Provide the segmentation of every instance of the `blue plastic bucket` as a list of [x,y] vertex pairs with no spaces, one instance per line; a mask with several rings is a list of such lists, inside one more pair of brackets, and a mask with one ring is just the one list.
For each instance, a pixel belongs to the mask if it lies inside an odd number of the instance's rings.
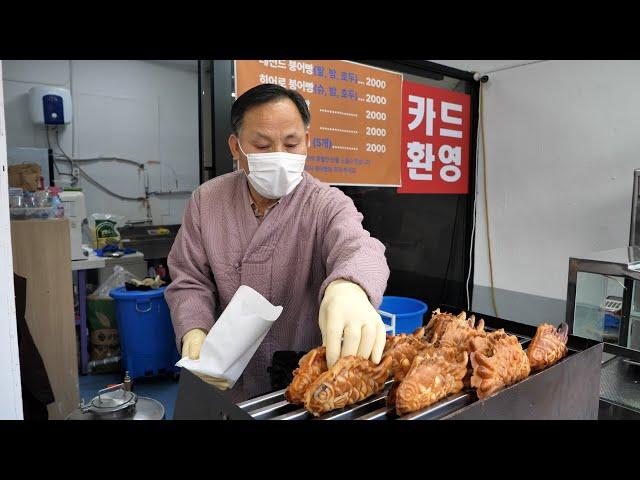
[[[396,318],[395,329],[395,334],[404,333],[412,333],[423,324],[423,318],[428,309],[428,305],[422,301],[407,297],[389,296],[384,296],[382,303],[378,310],[390,314],[395,314]],[[381,315],[384,323],[391,326],[392,319],[385,315]]]
[[128,291],[124,288],[118,288],[110,291],[110,296],[115,299],[116,311],[116,316],[120,338],[123,368],[128,371],[132,378],[150,376],[179,371],[175,364],[180,358],[175,342],[175,333],[171,322],[169,309],[164,297],[164,288],[146,291]]

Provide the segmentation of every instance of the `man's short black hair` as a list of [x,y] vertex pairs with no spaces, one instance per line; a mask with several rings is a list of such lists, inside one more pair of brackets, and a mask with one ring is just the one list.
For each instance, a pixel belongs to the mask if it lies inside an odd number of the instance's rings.
[[285,88],[275,84],[261,84],[250,89],[237,98],[233,104],[231,110],[231,126],[233,134],[238,135],[240,130],[245,113],[253,107],[286,98],[290,99],[296,106],[302,118],[305,128],[309,127],[311,118],[307,103],[302,95],[296,91]]

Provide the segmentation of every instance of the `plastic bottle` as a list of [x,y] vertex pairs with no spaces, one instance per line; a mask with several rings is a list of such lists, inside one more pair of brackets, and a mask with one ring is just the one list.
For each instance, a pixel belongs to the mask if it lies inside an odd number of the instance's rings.
[[57,195],[52,199],[52,208],[56,208],[54,214],[55,218],[64,218],[64,216],[65,212],[63,203],[61,201]]
[[157,275],[159,275],[163,280],[166,276],[166,270],[162,263],[157,267],[156,271]]
[[21,208],[23,205],[23,188],[9,188],[10,208]]
[[56,187],[49,187],[48,190],[51,197],[51,201],[53,213],[55,218],[64,218],[64,214],[65,212],[63,203],[58,194],[60,190]]

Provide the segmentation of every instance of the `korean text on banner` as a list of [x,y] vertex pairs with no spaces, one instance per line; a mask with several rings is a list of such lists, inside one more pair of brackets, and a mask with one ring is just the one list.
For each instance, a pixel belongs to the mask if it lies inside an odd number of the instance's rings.
[[466,94],[406,81],[403,83],[401,160],[402,187],[398,189],[398,193],[468,194],[470,119],[470,96]]

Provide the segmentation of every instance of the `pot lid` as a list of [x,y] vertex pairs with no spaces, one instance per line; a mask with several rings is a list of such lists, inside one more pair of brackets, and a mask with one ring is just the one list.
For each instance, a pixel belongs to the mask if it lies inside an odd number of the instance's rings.
[[135,404],[137,400],[137,397],[135,393],[121,389],[100,394],[93,398],[88,408],[91,411],[95,413],[110,413],[126,409]]

